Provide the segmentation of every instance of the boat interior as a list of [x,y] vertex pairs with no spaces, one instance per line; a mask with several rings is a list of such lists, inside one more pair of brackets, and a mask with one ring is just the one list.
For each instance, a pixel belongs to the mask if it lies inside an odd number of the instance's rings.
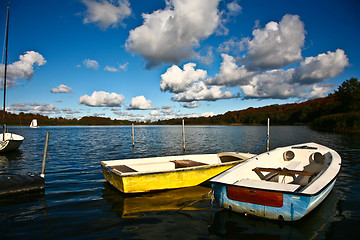
[[307,185],[318,175],[325,170],[329,163],[325,164],[326,157],[319,152],[315,152],[310,154],[308,162],[300,161],[296,161],[294,151],[289,150],[283,153],[283,157],[284,161],[291,162],[282,168],[268,168],[256,167],[251,170],[256,173],[260,180],[272,182],[293,184],[302,186],[303,187]]
[[212,159],[211,157],[207,158],[206,157],[202,159],[185,159],[177,158],[168,159],[165,161],[148,161],[147,162],[135,161],[125,164],[120,164],[112,165],[108,166],[122,173],[148,172],[159,171],[182,169],[193,167],[218,164],[227,163],[245,160],[251,156],[245,156],[237,153],[231,152],[224,152],[216,154]]
[[238,171],[231,171],[234,172],[221,181],[227,182],[231,185],[231,181],[235,185],[249,187],[263,188],[282,191],[299,191],[303,190],[308,186],[324,172],[330,164],[332,160],[330,152],[323,154],[319,152],[315,151],[291,149],[283,152],[281,157],[281,153],[270,153],[270,157],[257,161],[245,162],[244,168],[239,166]]

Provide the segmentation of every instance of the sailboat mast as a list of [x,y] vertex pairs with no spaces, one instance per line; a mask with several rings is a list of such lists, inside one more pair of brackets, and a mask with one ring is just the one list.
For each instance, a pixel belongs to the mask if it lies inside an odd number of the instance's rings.
[[5,122],[6,112],[5,114],[6,102],[6,90],[7,72],[7,67],[8,43],[9,22],[9,6],[7,9],[7,14],[6,31],[6,35],[5,52],[5,62],[4,79],[4,88],[3,86],[4,92],[3,110],[3,141],[5,141],[5,135],[6,129]]

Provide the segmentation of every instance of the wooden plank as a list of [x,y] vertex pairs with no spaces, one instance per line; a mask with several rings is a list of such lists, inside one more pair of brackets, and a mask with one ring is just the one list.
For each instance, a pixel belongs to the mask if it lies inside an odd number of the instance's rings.
[[261,172],[265,172],[278,173],[282,175],[291,175],[289,176],[296,175],[312,176],[315,174],[306,171],[302,171],[294,170],[285,169],[277,168],[278,169],[272,168],[265,168],[257,167],[252,170],[257,173],[257,174]]
[[175,161],[170,161],[174,163],[175,163],[175,168],[184,168],[198,166],[208,165],[208,164],[195,161],[189,160],[173,160]]
[[125,165],[119,165],[115,166],[111,166],[112,168],[124,173],[131,172],[137,172],[137,171]]
[[4,195],[21,193],[26,192],[40,190],[44,189],[45,185],[45,179],[37,175],[30,174],[24,175],[17,174],[14,174],[10,175],[0,176],[0,196]]

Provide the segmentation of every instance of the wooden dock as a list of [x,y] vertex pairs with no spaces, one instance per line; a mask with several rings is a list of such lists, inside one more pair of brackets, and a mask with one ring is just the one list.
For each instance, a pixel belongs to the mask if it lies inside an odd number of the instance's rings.
[[43,157],[41,175],[36,175],[31,173],[25,174],[0,174],[0,197],[7,195],[14,194],[18,194],[33,191],[42,191],[45,187],[45,168],[47,155],[47,151],[49,139],[49,132],[46,132],[46,136]]
[[4,196],[5,195],[15,194],[33,191],[39,191],[44,189],[45,187],[45,179],[39,175],[29,174],[24,175],[20,174],[12,174],[8,175],[4,175],[0,176],[0,197]]

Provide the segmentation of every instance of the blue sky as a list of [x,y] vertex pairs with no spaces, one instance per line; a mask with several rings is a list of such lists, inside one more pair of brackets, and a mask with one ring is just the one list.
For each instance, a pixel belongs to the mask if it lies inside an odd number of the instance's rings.
[[[12,0],[10,6],[10,22],[8,64],[7,110],[12,112],[38,113],[52,117],[79,118],[83,116],[98,116],[141,121],[184,117],[217,115],[230,111],[275,104],[291,103],[324,96],[332,92],[345,80],[355,77],[359,78],[360,50],[358,42],[360,31],[360,4],[355,0],[288,1],[232,0],[228,1],[210,0],[155,0],[151,1],[129,0]],[[4,39],[7,1],[0,0],[0,38]],[[2,87],[4,65],[1,61],[0,79]]]

